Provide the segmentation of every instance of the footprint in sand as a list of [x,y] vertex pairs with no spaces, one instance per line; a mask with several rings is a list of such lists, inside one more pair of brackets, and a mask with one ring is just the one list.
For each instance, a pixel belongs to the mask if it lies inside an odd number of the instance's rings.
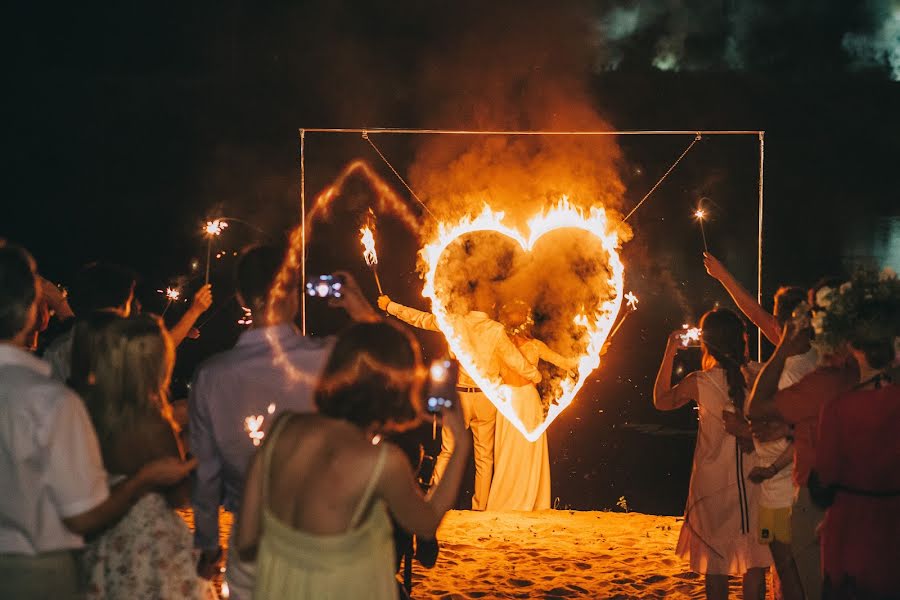
[[528,587],[534,585],[534,582],[526,579],[510,579],[509,582],[517,587]]
[[547,594],[546,598],[567,598],[575,596],[575,592],[571,590],[566,588],[562,588],[558,587],[553,589],[546,593]]
[[643,581],[646,584],[653,584],[668,579],[668,577],[664,575],[651,575],[644,578]]
[[575,565],[578,568],[584,570],[590,569],[591,567],[592,566],[588,563],[582,562],[576,562]]

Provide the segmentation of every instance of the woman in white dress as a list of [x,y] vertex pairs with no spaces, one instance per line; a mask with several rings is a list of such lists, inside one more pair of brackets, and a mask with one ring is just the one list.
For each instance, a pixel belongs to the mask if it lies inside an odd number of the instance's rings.
[[654,405],[661,410],[674,410],[692,401],[697,403],[699,410],[699,425],[684,521],[675,552],[689,561],[692,571],[706,575],[706,598],[720,600],[728,597],[728,576],[743,576],[743,597],[755,599],[765,597],[765,570],[773,563],[767,547],[757,541],[759,487],[748,480],[749,473],[756,464],[752,441],[741,415],[748,388],[758,370],[758,365],[748,363],[745,324],[735,313],[727,310],[714,310],[706,314],[701,321],[702,370],[690,374],[673,388],[671,382],[674,357],[682,343],[683,330],[670,335],[654,388]]
[[[546,432],[533,442],[528,441],[504,415],[498,413],[495,433],[494,456],[494,471],[486,510],[512,510],[531,511],[550,509],[550,469]],[[577,360],[563,357],[527,333],[530,323],[530,311],[523,302],[513,302],[502,307],[500,320],[507,328],[511,339],[525,358],[536,366],[541,359],[567,370],[574,370],[577,366]],[[501,372],[503,382],[511,388],[511,405],[528,431],[535,430],[545,419],[544,405],[534,384],[514,372]]]

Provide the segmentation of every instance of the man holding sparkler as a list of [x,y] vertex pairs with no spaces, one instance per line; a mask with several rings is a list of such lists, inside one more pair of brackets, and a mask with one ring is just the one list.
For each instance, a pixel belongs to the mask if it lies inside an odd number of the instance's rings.
[[[539,383],[542,377],[534,364],[529,363],[508,337],[503,325],[488,316],[495,306],[491,289],[483,282],[476,285],[471,311],[464,315],[447,315],[454,320],[453,326],[484,376],[491,380],[499,380],[501,367],[508,368],[528,381]],[[492,480],[494,459],[494,437],[496,422],[496,407],[479,388],[470,375],[461,370],[458,389],[466,425],[473,433],[475,464],[475,487],[472,500],[472,510],[485,510]],[[441,331],[433,314],[406,307],[390,300],[389,296],[383,295],[378,298],[379,308],[412,326],[431,331]],[[445,428],[442,432],[442,448],[434,466],[434,482],[438,481],[446,468],[454,446],[453,438]]]

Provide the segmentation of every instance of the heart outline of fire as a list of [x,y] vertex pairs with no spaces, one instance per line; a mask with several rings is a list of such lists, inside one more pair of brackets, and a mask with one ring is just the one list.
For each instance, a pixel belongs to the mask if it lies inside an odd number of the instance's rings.
[[[587,378],[600,365],[600,353],[613,327],[624,298],[624,266],[619,256],[621,241],[616,228],[603,207],[592,206],[587,213],[569,203],[565,195],[557,204],[530,219],[527,224],[528,236],[517,229],[504,224],[505,213],[492,211],[486,204],[480,216],[465,216],[454,224],[440,223],[434,240],[419,251],[427,267],[422,295],[431,301],[432,312],[452,351],[462,366],[501,413],[530,441],[536,441],[552,422],[569,406]],[[561,382],[558,397],[554,398],[543,422],[531,432],[525,427],[509,400],[509,388],[500,381],[491,381],[478,371],[470,355],[461,349],[460,338],[454,331],[446,310],[437,293],[436,275],[441,256],[448,246],[461,236],[477,232],[495,232],[517,242],[523,251],[530,252],[538,240],[546,234],[559,229],[578,229],[594,235],[600,242],[607,255],[611,276],[608,283],[615,292],[614,296],[598,305],[592,314],[580,314],[573,322],[586,330],[588,343],[586,350],[578,360],[577,380],[566,379]]]

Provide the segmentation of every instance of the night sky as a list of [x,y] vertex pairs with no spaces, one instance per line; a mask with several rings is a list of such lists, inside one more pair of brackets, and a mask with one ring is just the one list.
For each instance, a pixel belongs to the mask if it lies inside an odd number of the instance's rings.
[[[189,272],[191,260],[206,253],[199,227],[207,216],[239,217],[253,226],[235,223],[223,237],[213,275],[217,300],[201,338],[181,353],[178,369],[184,378],[198,359],[228,345],[239,332],[229,275],[233,251],[254,240],[280,241],[299,218],[298,127],[538,128],[568,122],[565,115],[541,115],[538,99],[548,90],[572,90],[597,117],[614,129],[766,129],[765,297],[783,283],[810,284],[823,275],[845,275],[857,264],[900,267],[900,7],[892,0],[805,2],[748,1],[516,2],[227,2],[170,3],[126,2],[100,8],[58,2],[20,3],[7,11],[5,188],[0,235],[30,248],[46,277],[65,283],[79,265],[98,259],[115,260],[142,273],[142,301],[150,311],[162,308],[156,289]],[[643,301],[589,386],[550,431],[555,491],[562,505],[609,508],[623,494],[637,511],[679,512],[690,466],[692,411],[660,416],[650,406],[650,388],[667,333],[727,296],[702,272],[700,232],[689,214],[700,197],[710,201],[709,245],[748,286],[755,284],[757,139],[704,138],[632,219],[636,238],[625,247],[626,283]],[[690,137],[618,139],[622,157],[616,165],[625,190],[618,207],[627,211],[646,193],[690,141]],[[374,288],[359,258],[354,231],[367,192],[360,185],[310,249],[311,270],[345,267],[357,273],[374,301]],[[313,196],[351,159],[367,158],[400,191],[402,187],[360,137],[309,134],[306,191]],[[382,280],[398,299],[424,308],[414,270],[415,243],[386,218]],[[409,137],[383,140],[384,149],[404,176],[421,154],[423,140]],[[316,308],[309,313],[313,332],[331,332],[342,320]],[[671,435],[649,435],[633,429],[634,423],[664,426]],[[439,352],[440,339],[424,333],[426,351]],[[660,497],[658,485],[674,491]]]

